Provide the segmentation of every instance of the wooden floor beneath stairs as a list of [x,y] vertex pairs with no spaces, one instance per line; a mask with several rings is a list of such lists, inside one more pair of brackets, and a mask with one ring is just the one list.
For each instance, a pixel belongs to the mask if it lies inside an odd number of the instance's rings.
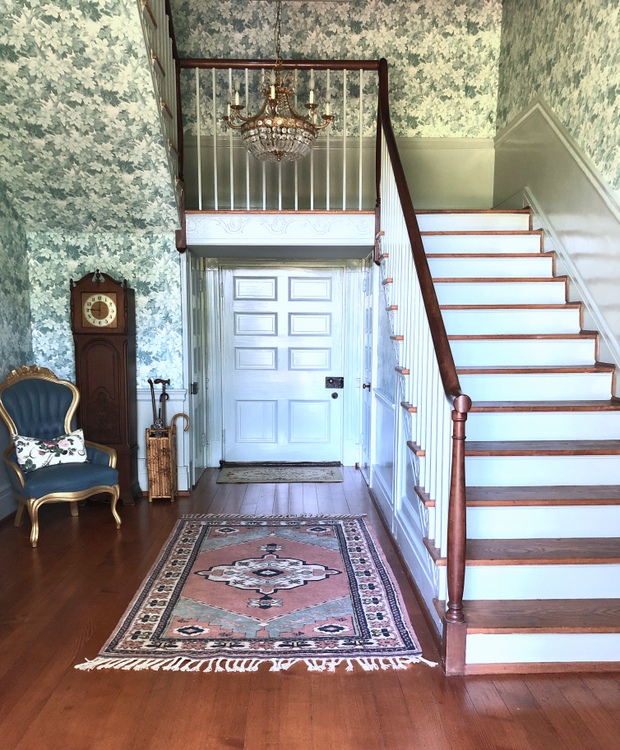
[[0,525],[0,747],[7,750],[119,750],[208,748],[242,748],[256,750],[527,750],[610,750],[620,745],[620,674],[590,674],[445,678],[439,669],[420,664],[402,672],[310,674],[300,665],[286,673],[202,674],[117,671],[87,673],[74,670],[72,665],[95,655],[114,627],[158,553],[179,514],[211,512],[272,513],[367,513],[400,583],[413,622],[428,659],[438,658],[421,612],[358,471],[346,468],[344,484],[216,485],[216,470],[208,470],[192,495],[175,503],[141,501],[135,506],[121,508],[123,529],[117,534],[108,506],[89,503],[75,520],[64,505],[42,508],[39,548],[28,547],[28,526],[16,530],[8,521]]

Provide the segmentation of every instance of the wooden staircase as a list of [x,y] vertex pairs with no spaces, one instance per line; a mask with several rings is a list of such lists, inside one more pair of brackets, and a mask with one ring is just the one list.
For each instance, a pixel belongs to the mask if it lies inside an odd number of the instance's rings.
[[[474,402],[466,425],[467,543],[464,604],[467,627],[465,673],[479,673],[620,668],[620,399],[613,397],[615,367],[598,361],[598,333],[582,330],[582,305],[567,301],[568,279],[555,274],[555,254],[544,251],[542,231],[533,230],[530,211],[473,212],[419,212],[418,221],[462,389]],[[433,564],[441,570],[446,562],[430,538],[423,541]],[[417,499],[431,515],[435,504],[423,487],[416,487]],[[446,606],[440,594],[434,603],[440,618]],[[425,461],[423,449],[410,445],[420,461]]]

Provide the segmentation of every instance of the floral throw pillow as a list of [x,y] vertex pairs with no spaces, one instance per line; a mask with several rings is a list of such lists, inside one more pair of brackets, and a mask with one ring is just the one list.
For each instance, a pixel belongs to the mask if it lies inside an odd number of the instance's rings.
[[87,456],[82,428],[68,434],[60,436],[51,440],[43,440],[32,437],[13,435],[13,439],[18,463],[25,472],[29,472],[48,466],[65,463],[81,463],[87,461]]

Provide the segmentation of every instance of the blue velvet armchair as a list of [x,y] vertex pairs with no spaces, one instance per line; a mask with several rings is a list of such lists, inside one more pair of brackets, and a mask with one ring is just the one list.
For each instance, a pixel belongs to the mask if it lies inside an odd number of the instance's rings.
[[[76,456],[67,456],[73,452],[64,448],[68,441],[53,442],[72,432],[72,423],[79,400],[79,392],[74,384],[57,378],[49,369],[32,366],[24,366],[11,372],[0,388],[0,415],[12,436],[19,436],[4,452],[4,460],[18,505],[14,526],[22,525],[24,507],[28,510],[32,525],[30,540],[32,546],[37,547],[39,530],[38,513],[40,507],[46,503],[69,502],[72,516],[78,516],[77,502],[97,494],[108,494],[112,495],[111,510],[118,529],[122,523],[116,507],[120,492],[116,464],[116,452],[111,448],[88,441],[83,442],[81,451],[75,451]],[[30,453],[35,459],[34,463],[29,457],[26,461],[20,448],[25,442],[28,446],[41,444],[44,449],[30,448]],[[37,467],[36,459],[44,456],[50,445],[54,455],[47,465]],[[21,436],[37,439],[28,444]]]

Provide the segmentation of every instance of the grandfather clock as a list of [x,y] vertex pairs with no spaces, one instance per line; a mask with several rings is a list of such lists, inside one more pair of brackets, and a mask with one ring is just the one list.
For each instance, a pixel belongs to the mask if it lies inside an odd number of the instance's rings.
[[121,498],[124,504],[133,504],[141,494],[138,480],[137,457],[137,409],[135,304],[134,291],[127,287],[127,282],[117,281],[97,270],[93,273],[89,273],[76,282],[71,279],[71,321],[75,350],[76,384],[80,392],[78,420],[88,439],[110,446],[116,450]]

